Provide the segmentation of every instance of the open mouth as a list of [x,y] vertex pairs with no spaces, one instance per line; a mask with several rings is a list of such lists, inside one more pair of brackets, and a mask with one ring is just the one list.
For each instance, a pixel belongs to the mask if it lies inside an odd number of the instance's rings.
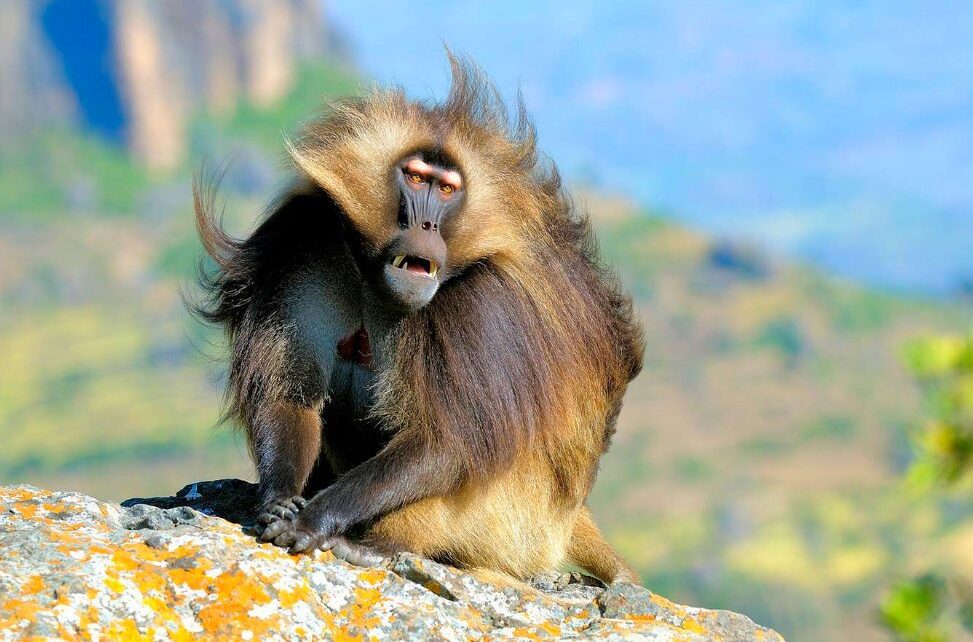
[[393,267],[431,278],[433,278],[437,275],[439,267],[435,261],[422,257],[411,255],[399,255],[393,258],[391,263]]

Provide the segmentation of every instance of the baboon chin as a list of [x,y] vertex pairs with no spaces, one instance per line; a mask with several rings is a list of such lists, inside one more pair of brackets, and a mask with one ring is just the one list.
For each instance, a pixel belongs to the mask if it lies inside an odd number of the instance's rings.
[[297,553],[326,548],[354,563],[372,564],[397,551],[409,551],[466,568],[483,569],[525,578],[570,562],[605,581],[638,581],[634,572],[603,539],[584,504],[613,433],[626,385],[641,369],[642,337],[631,302],[599,259],[586,217],[571,207],[553,163],[539,161],[533,126],[521,104],[514,124],[480,70],[451,56],[453,83],[447,99],[440,104],[415,103],[393,89],[338,101],[287,144],[294,167],[294,183],[270,205],[260,225],[247,239],[230,238],[218,225],[211,191],[195,186],[197,223],[204,246],[219,267],[203,279],[209,296],[197,309],[202,317],[225,328],[230,348],[228,414],[244,428],[260,479],[259,538]]

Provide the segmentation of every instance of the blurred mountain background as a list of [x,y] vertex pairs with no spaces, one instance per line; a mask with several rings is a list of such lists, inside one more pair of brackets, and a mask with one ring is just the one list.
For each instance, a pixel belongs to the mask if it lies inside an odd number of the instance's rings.
[[472,4],[431,0],[416,12],[384,0],[364,12],[355,0],[333,0],[328,13],[345,32],[359,62],[373,76],[425,94],[439,95],[446,83],[439,65],[443,40],[476,57],[512,97],[518,82],[539,125],[542,145],[574,176],[585,176],[607,189],[619,190],[711,232],[747,239],[825,267],[832,272],[894,290],[948,294],[970,290],[973,274],[973,62],[973,12],[968,5],[944,0],[930,2],[821,0],[774,1],[695,0],[688,2],[617,0],[574,2],[500,0]]
[[970,130],[969,14],[917,10],[909,4],[768,3],[743,11],[718,2],[673,5],[635,2],[462,5],[433,1],[421,7],[312,0],[0,0],[0,454],[0,481],[81,490],[108,499],[171,493],[189,480],[252,476],[241,438],[216,424],[224,379],[220,335],[191,321],[180,301],[180,289],[192,291],[199,248],[192,227],[190,180],[199,161],[231,159],[223,187],[229,229],[244,235],[286,173],[281,139],[330,96],[361,92],[372,80],[401,82],[413,96],[442,96],[448,75],[440,37],[482,63],[508,97],[516,95],[518,78],[546,149],[562,166],[580,203],[590,210],[605,254],[632,292],[647,330],[646,368],[629,393],[614,447],[605,459],[591,502],[609,536],[640,569],[648,587],[675,599],[745,612],[794,640],[885,640],[877,606],[889,583],[927,567],[973,567],[973,506],[953,493],[917,495],[899,483],[913,456],[910,439],[925,409],[919,389],[901,363],[902,346],[918,334],[965,331],[972,312],[963,284],[971,270]]
[[170,169],[186,159],[189,121],[194,112],[225,113],[243,101],[262,108],[276,103],[292,88],[299,63],[337,54],[336,39],[322,21],[317,0],[287,0],[283,2],[156,2],[40,0],[4,2],[0,7],[3,48],[0,52],[0,126],[7,135],[54,126],[72,125],[128,148],[135,161],[150,169]]

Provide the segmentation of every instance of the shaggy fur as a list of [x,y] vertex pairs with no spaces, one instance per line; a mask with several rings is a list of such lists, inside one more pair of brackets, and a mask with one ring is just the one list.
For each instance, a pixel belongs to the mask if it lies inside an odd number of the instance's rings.
[[[231,348],[228,414],[246,427],[268,503],[288,485],[265,480],[264,474],[298,478],[294,491],[375,506],[348,520],[373,544],[388,543],[464,565],[498,569],[520,577],[565,560],[570,544],[570,556],[610,579],[635,577],[604,542],[582,506],[594,480],[599,458],[609,444],[626,385],[641,369],[642,337],[629,299],[599,260],[586,217],[572,208],[553,165],[539,159],[532,125],[521,104],[513,126],[495,90],[476,69],[452,57],[453,85],[445,104],[414,103],[395,90],[335,102],[287,146],[297,171],[294,186],[270,207],[262,225],[245,241],[227,237],[214,214],[212,192],[196,189],[197,224],[205,248],[219,268],[204,280],[211,298],[198,309],[203,318],[226,327]],[[426,307],[391,321],[386,334],[373,339],[377,360],[367,387],[365,415],[357,418],[334,393],[329,329],[347,323],[368,323],[368,279],[361,267],[378,258],[396,228],[397,196],[392,175],[396,161],[420,150],[447,158],[461,171],[467,191],[461,212],[441,230],[449,255],[439,291]],[[405,463],[409,488],[385,489],[392,481],[368,467],[371,457]],[[520,545],[548,547],[540,555],[525,556],[504,542],[514,535]],[[335,297],[314,288],[320,275],[326,275]],[[599,549],[596,561],[583,559],[589,543]],[[281,458],[292,459],[294,471],[282,473]],[[331,320],[315,327],[322,314]]]

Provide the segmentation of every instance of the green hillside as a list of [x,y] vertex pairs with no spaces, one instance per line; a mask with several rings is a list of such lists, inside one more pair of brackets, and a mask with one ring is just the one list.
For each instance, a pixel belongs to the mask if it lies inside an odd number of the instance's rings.
[[[641,570],[649,587],[675,599],[741,611],[782,631],[791,640],[884,640],[874,608],[891,579],[947,559],[972,561],[973,523],[969,503],[909,495],[897,481],[910,459],[909,431],[920,412],[918,391],[899,361],[903,342],[923,332],[958,331],[970,320],[969,309],[873,293],[735,244],[720,243],[672,224],[617,198],[579,190],[593,217],[605,255],[635,295],[647,336],[646,369],[631,388],[612,451],[606,458],[591,502],[610,537]],[[0,155],[0,418],[5,445],[0,451],[0,483],[20,482],[85,491],[106,498],[169,493],[191,480],[251,475],[242,444],[230,429],[215,429],[223,377],[218,334],[195,324],[184,311],[179,289],[190,289],[199,248],[192,229],[189,167],[158,177],[130,165],[119,151],[73,132],[49,133],[21,155]],[[244,234],[281,179],[281,134],[314,109],[323,95],[355,90],[355,78],[335,68],[307,69],[291,99],[269,111],[244,106],[222,119],[200,117],[191,132],[195,159],[233,157],[223,188],[230,228]]]

